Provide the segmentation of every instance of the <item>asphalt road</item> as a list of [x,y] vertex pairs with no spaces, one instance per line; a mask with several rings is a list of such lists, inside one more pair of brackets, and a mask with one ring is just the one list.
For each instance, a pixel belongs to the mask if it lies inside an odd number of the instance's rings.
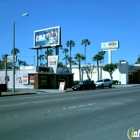
[[[133,127],[136,131],[140,129],[140,87],[132,87],[130,88],[120,88],[116,89],[114,88],[110,89],[88,90],[82,91],[66,92],[53,94],[49,94],[45,93],[41,94],[25,95],[0,97],[0,140],[128,140],[127,136],[127,132],[129,128]],[[138,139],[137,137],[132,139]]]

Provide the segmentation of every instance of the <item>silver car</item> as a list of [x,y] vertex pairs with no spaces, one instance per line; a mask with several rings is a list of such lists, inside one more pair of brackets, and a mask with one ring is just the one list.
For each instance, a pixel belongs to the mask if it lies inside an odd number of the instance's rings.
[[96,87],[101,87],[102,88],[107,87],[111,88],[112,86],[112,80],[108,79],[99,79],[101,80],[97,80],[95,83]]

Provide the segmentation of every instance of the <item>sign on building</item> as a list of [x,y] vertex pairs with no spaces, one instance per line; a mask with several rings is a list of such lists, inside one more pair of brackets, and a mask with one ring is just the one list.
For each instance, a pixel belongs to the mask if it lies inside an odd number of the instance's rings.
[[57,70],[58,59],[58,55],[54,56],[48,56],[48,67],[52,67],[55,74]]
[[28,75],[23,75],[22,78],[22,84],[28,84]]

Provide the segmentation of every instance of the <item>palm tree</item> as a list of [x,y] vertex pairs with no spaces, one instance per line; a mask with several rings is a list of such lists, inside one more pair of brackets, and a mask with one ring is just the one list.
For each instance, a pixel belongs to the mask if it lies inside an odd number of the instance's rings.
[[[19,50],[18,48],[14,48],[14,54],[16,55],[21,52]],[[13,54],[13,50],[12,48],[11,54]]]
[[92,60],[97,62],[97,70],[98,76],[97,74],[98,77],[97,78],[99,81],[99,61],[100,61],[105,58],[104,57],[105,52],[103,51],[99,52],[97,52],[99,53],[95,55],[92,59]]
[[38,58],[40,60],[40,66],[42,64],[41,61],[45,60],[44,59],[44,55],[39,55]]
[[81,61],[85,60],[85,56],[79,53],[78,53],[74,56],[74,60],[75,58],[77,62],[78,60],[78,64],[79,74],[79,79],[81,82]]
[[27,66],[27,63],[24,61],[22,61],[21,65],[26,66]]
[[[70,59],[71,57],[71,53],[72,47],[76,46],[75,45],[75,42],[73,40],[69,40],[68,42],[67,40],[66,46],[69,47],[70,47]],[[71,67],[71,60],[70,62],[70,69]]]
[[86,63],[86,46],[89,45],[90,45],[90,41],[87,39],[83,39],[81,44],[85,46],[85,65]]
[[[68,51],[70,51],[66,48],[65,49],[64,47],[63,52],[65,55],[65,59]],[[66,58],[65,66],[67,66],[67,60]]]
[[[106,52],[107,51],[102,51],[98,52],[99,55],[104,56]],[[103,59],[104,59],[104,58],[103,57]],[[101,63],[101,62],[100,61],[100,63]]]
[[53,54],[53,49],[47,49],[47,51],[45,51],[45,57],[47,61],[46,65],[48,66],[48,56],[54,55]]
[[68,55],[67,55],[62,59],[68,61],[69,64],[76,65],[76,62],[72,59],[73,58]]
[[58,62],[58,67],[65,67],[62,62]]
[[22,66],[22,61],[18,59],[18,64],[20,69],[21,64]]

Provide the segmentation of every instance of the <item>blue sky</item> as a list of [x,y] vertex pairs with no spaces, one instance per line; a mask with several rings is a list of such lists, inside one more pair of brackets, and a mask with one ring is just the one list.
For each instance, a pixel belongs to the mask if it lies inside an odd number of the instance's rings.
[[[112,62],[117,63],[121,60],[125,60],[129,62],[129,64],[134,64],[140,54],[139,50],[140,42],[140,1],[138,0],[68,0],[52,0],[54,1],[44,0],[0,0],[0,17],[1,21],[0,32],[0,56],[4,54],[11,54],[12,46],[12,29],[13,21],[19,16],[25,13],[29,13],[29,17],[22,17],[16,21],[16,47],[21,51],[18,55],[18,59],[26,61],[30,65],[34,65],[34,55],[36,58],[36,51],[29,49],[33,47],[34,36],[34,31],[55,26],[61,26],[62,36],[62,44],[65,49],[67,40],[74,40],[76,45],[72,49],[72,55],[73,57],[76,53],[80,53],[84,54],[84,46],[81,45],[81,41],[86,38],[90,40],[91,44],[90,46],[87,46],[87,58],[86,62],[88,63],[97,64],[91,58],[101,50],[101,42],[120,41],[120,47],[117,51],[112,51]],[[59,60],[60,62],[65,55],[60,50],[60,56]],[[104,61],[106,63],[108,63],[108,53],[106,53]],[[39,54],[44,54],[45,50],[41,50]],[[36,65],[36,59],[35,62]]]

